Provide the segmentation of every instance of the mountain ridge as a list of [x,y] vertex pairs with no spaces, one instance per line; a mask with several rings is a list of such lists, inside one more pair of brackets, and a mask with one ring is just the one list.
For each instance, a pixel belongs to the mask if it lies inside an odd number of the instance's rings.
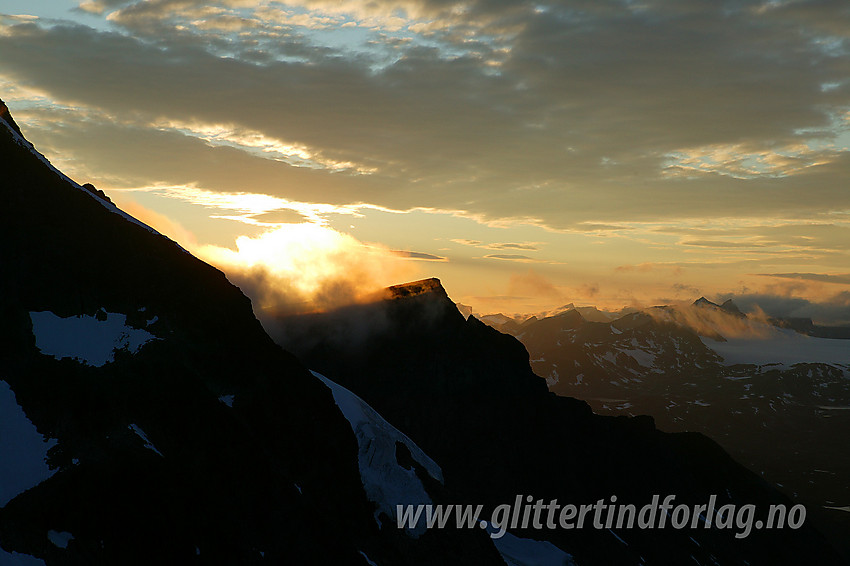
[[846,543],[850,522],[840,508],[850,502],[850,487],[844,479],[850,472],[850,460],[837,440],[850,423],[845,407],[850,406],[850,341],[820,338],[817,326],[804,321],[792,329],[780,320],[743,316],[714,305],[684,307],[680,313],[669,308],[654,308],[605,323],[584,322],[580,327],[552,317],[513,331],[507,324],[500,328],[516,336],[529,349],[533,371],[546,378],[551,392],[585,400],[598,413],[612,415],[652,414],[660,429],[670,431],[699,431],[713,438],[740,461],[809,509],[812,520],[850,557]]
[[[264,322],[274,338],[313,367],[346,386],[395,423],[442,466],[447,483],[468,502],[483,503],[488,507],[514,500],[516,494],[534,493],[534,497],[582,502],[616,494],[622,500],[640,500],[654,491],[675,492],[685,500],[710,491],[737,493],[751,501],[788,501],[730,458],[718,445],[698,433],[668,435],[657,430],[651,417],[605,417],[593,414],[587,402],[548,393],[545,381],[530,371],[528,352],[518,341],[489,327],[473,316],[465,318],[441,292],[342,308],[334,312]],[[617,533],[629,543],[624,547],[608,532],[573,533],[557,531],[529,531],[526,536],[542,537],[573,555],[579,564],[610,564],[644,559],[649,563],[683,563],[691,557],[721,562],[745,556],[751,564],[788,563],[790,550],[786,534],[759,532],[760,542],[726,543],[721,537],[705,541],[703,532],[689,532],[707,552],[694,551],[692,539],[669,532],[630,531]],[[334,337],[334,331],[369,321],[381,321],[356,348],[349,348]],[[568,320],[578,329],[594,326],[574,311],[549,320]],[[839,563],[822,539],[806,552],[825,553],[821,560]],[[637,328],[661,325],[648,315],[633,317]],[[666,548],[666,559],[657,554],[657,548]],[[697,336],[693,347],[704,347]]]
[[[481,531],[434,531],[416,540],[393,528],[380,528],[374,517],[374,503],[367,499],[358,463],[358,441],[329,389],[290,354],[272,342],[252,312],[250,300],[217,269],[195,258],[174,242],[147,227],[56,171],[4,118],[0,138],[4,174],[0,180],[0,266],[0,378],[14,395],[13,402],[41,437],[51,439],[47,459],[53,475],[0,505],[0,562],[17,555],[34,557],[49,564],[256,563],[336,564],[467,562],[498,563],[499,554]],[[107,339],[108,356],[95,359],[90,350],[96,335]],[[83,340],[76,329],[83,323],[88,329]],[[131,345],[126,337],[141,335],[145,338]]]

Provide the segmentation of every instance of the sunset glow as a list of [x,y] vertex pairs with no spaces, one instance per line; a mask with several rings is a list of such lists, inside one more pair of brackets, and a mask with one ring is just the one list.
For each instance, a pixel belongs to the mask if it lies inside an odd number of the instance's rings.
[[320,225],[308,223],[282,225],[255,238],[241,236],[236,239],[235,249],[206,245],[195,250],[199,257],[223,269],[231,279],[253,294],[256,309],[295,313],[311,312],[374,298],[375,292],[397,281],[416,277],[417,268],[389,250],[379,245],[366,245],[349,236]]
[[[563,2],[302,1],[68,0],[46,3],[0,0],[0,94],[37,148],[76,181],[92,183],[198,255],[223,268],[265,307],[281,303],[280,290],[295,293],[303,306],[336,282],[333,304],[412,277],[439,276],[452,298],[480,313],[537,314],[571,303],[609,308],[687,303],[702,295],[718,301],[734,296],[745,309],[813,318],[828,324],[850,321],[850,119],[850,77],[846,71],[848,14],[810,1],[587,3]],[[273,289],[261,290],[243,274],[260,270],[272,278]]]

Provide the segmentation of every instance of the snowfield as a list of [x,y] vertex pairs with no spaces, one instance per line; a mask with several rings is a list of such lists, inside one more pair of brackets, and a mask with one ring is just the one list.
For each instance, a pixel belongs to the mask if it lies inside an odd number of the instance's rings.
[[702,343],[723,357],[725,365],[744,364],[781,364],[789,366],[798,363],[850,364],[850,340],[846,340],[811,337],[788,329],[770,328],[766,338],[752,337],[740,337],[728,338],[726,342],[720,342],[701,336]]
[[[404,444],[414,460],[422,466],[432,478],[442,483],[443,479],[442,469],[412,441],[356,395],[317,372],[310,372],[330,388],[337,406],[351,426],[359,446],[358,461],[361,478],[367,497],[378,506],[374,516],[380,525],[379,515],[384,514],[394,520],[397,505],[425,505],[433,503],[424,486],[413,469],[406,469],[398,463],[396,455],[396,442]],[[422,524],[413,529],[407,529],[408,533],[415,538],[424,533],[427,528]]]
[[148,342],[158,338],[145,330],[133,328],[126,325],[126,315],[118,313],[106,313],[106,320],[99,320],[94,316],[85,315],[65,318],[60,317],[49,311],[30,312],[37,347],[43,354],[51,356],[57,359],[70,358],[86,365],[100,367],[107,363],[114,361],[114,351],[126,349],[131,353],[136,353]]
[[145,448],[154,452],[160,456],[164,457],[163,455],[155,446],[149,439],[146,434],[138,425],[134,424],[130,424],[129,427],[144,443]]
[[[501,537],[492,539],[496,548],[508,566],[577,566],[573,556],[565,552],[550,542],[518,537],[505,531]],[[485,527],[486,531],[491,534],[499,532],[494,526],[488,523]]]
[[[0,380],[0,455],[0,508],[4,507],[13,498],[49,478],[56,472],[49,469],[46,460],[48,450],[57,444],[56,440],[47,440],[37,430],[18,403],[14,393],[5,381]],[[0,565],[5,563],[0,555]]]
[[29,555],[17,553],[18,552],[7,552],[0,547],[0,565],[5,566],[45,566],[45,562],[42,560]]

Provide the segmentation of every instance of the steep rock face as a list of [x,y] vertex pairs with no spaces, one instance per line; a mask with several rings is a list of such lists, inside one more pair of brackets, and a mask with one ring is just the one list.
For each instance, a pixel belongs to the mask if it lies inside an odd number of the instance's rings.
[[[249,301],[216,270],[195,259],[166,238],[125,220],[85,191],[69,184],[44,164],[26,143],[2,126],[0,144],[4,167],[0,197],[0,266],[0,377],[12,387],[18,403],[42,435],[58,441],[50,453],[50,465],[59,470],[52,478],[13,499],[0,512],[0,540],[4,548],[54,561],[70,556],[87,563],[191,559],[197,550],[243,562],[258,558],[261,551],[273,556],[311,556],[317,542],[327,557],[356,563],[354,544],[335,542],[330,520],[296,493],[295,483],[311,484],[314,496],[321,499],[321,471],[333,463],[343,470],[335,480],[357,494],[354,447],[325,390],[292,358],[271,343],[251,315]],[[127,328],[143,329],[156,337],[134,354],[119,348],[111,362],[98,367],[68,358],[57,359],[40,351],[31,313],[48,313],[61,320],[115,313],[126,316]],[[44,544],[49,531],[72,533],[74,540],[64,549]],[[294,432],[280,437],[278,446],[265,446],[269,429]],[[134,427],[146,434],[157,451],[146,450]],[[217,399],[224,394],[236,396],[232,409]],[[83,355],[88,344],[85,338],[77,345]],[[302,403],[317,412],[299,409]]]
[[[595,416],[584,402],[548,393],[544,380],[532,374],[525,349],[511,337],[499,333],[470,316],[466,321],[433,280],[408,286],[417,292],[394,292],[390,298],[375,304],[354,306],[331,313],[278,320],[267,324],[273,337],[318,370],[352,390],[401,428],[443,468],[446,486],[463,502],[485,504],[488,509],[513,501],[519,495],[582,505],[617,495],[619,501],[644,505],[655,494],[676,494],[678,502],[705,503],[712,493],[725,503],[751,503],[765,509],[772,503],[790,503],[787,499],[728,457],[718,446],[699,434],[665,434],[656,430],[651,419]],[[791,564],[800,559],[840,564],[836,555],[816,532],[807,527],[799,530],[759,531],[737,540],[730,531],[708,530],[538,530],[518,531],[524,536],[548,540],[575,556],[578,564],[683,564],[691,562],[725,564]],[[578,330],[586,324],[580,315],[567,313],[568,322]]]
[[20,128],[12,117],[10,112],[8,108],[4,102],[0,99],[0,119],[6,122],[17,134],[22,135]]
[[[690,311],[696,318],[707,313],[727,338],[702,326],[702,337],[686,323],[701,323],[701,318],[677,319],[658,307],[603,323],[575,320],[575,316],[554,316],[532,323],[513,333],[529,350],[533,371],[546,378],[551,392],[585,400],[600,414],[652,416],[661,430],[702,432],[718,442],[736,459],[808,508],[809,521],[830,536],[830,540],[850,558],[850,517],[842,508],[850,503],[850,456],[841,444],[850,425],[850,383],[850,341],[808,338],[785,329],[778,321],[749,320],[728,301],[720,307],[710,306]],[[815,337],[811,322],[793,330]]]
[[60,174],[23,138],[6,110],[0,131],[0,371],[5,401],[48,441],[50,473],[0,502],[0,551],[34,556],[50,564],[152,564],[189,563],[366,564],[367,557],[380,563],[470,562],[472,556],[487,564],[499,558],[484,534],[430,535],[415,541],[396,528],[379,529],[359,476],[357,441],[327,387],[270,340],[252,314],[250,302],[222,273],[188,254],[182,248]]

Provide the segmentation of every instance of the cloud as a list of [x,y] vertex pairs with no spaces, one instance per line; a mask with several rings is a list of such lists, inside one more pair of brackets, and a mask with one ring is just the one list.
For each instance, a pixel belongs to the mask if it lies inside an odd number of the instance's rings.
[[643,263],[635,265],[623,265],[615,267],[615,271],[620,272],[650,272],[663,266],[652,263]]
[[153,124],[154,128],[161,131],[174,131],[184,133],[202,140],[214,147],[219,146],[234,147],[266,159],[281,161],[293,166],[326,169],[333,171],[351,171],[358,174],[367,174],[374,173],[376,169],[346,161],[340,161],[324,157],[320,151],[305,145],[268,137],[261,131],[246,129],[233,124],[188,122],[170,120]]
[[78,9],[82,11],[94,14],[101,14],[110,9],[113,9],[130,3],[133,0],[91,0],[82,2],[78,5]]
[[702,293],[698,287],[689,284],[681,283],[675,283],[670,287],[678,293],[683,293],[692,297],[698,297],[702,295]]
[[530,269],[526,272],[521,274],[512,274],[509,281],[508,288],[508,296],[521,296],[542,297],[558,301],[562,301],[564,297],[562,292],[548,279],[534,270]]
[[[158,180],[131,167],[131,156],[163,153],[154,140],[187,147],[189,141],[129,127],[117,127],[89,141],[85,124],[64,135],[58,128],[50,133],[57,151],[80,156],[79,140],[96,150],[127,151],[117,174],[145,176],[144,182],[187,183],[233,192],[250,186],[277,196],[324,187],[330,204],[369,203],[403,211],[417,206],[460,211],[485,219],[532,218],[555,230],[613,231],[626,221],[815,213],[850,209],[850,197],[841,187],[850,158],[839,136],[849,127],[842,117],[848,89],[847,69],[830,39],[848,19],[837,5],[800,2],[791,7],[759,10],[688,0],[675,4],[645,2],[640,9],[584,2],[549,6],[544,14],[528,3],[485,2],[307,2],[281,15],[247,2],[158,1],[129,3],[101,2],[120,34],[74,25],[4,22],[0,39],[0,74],[63,101],[99,110],[122,121],[135,115],[153,124],[179,122],[204,126],[183,134],[203,143],[192,148],[193,161],[162,168]],[[678,163],[720,169],[734,166],[760,174],[668,176],[672,154]],[[263,157],[299,158],[302,148],[321,170],[306,172],[286,163],[256,164]],[[320,35],[314,28],[340,21],[355,22],[358,35]],[[208,176],[200,164],[234,164],[210,184],[191,177]],[[368,184],[343,177],[342,172],[370,171]],[[211,139],[204,127],[225,124],[228,131]],[[256,185],[242,182],[232,171],[250,171]]]
[[192,249],[198,247],[197,239],[194,234],[183,226],[178,222],[164,215],[149,209],[133,201],[122,198],[118,205],[122,210],[166,236],[173,240],[186,249]]
[[260,223],[278,224],[282,223],[291,224],[295,224],[307,221],[307,217],[301,213],[293,209],[282,209],[256,214],[250,217]]
[[524,255],[518,254],[489,254],[483,257],[489,259],[494,259],[510,261],[527,262],[537,262],[542,261]]
[[529,243],[494,243],[487,246],[488,249],[499,250],[521,250],[536,251],[539,249],[538,245]]
[[420,260],[445,262],[448,261],[448,258],[442,256],[438,256],[422,252],[395,250],[391,252],[397,256],[405,258]]
[[764,339],[776,336],[777,332],[775,328],[769,324],[765,315],[757,310],[745,318],[736,316],[718,308],[695,306],[691,304],[678,304],[667,306],[663,308],[651,308],[643,311],[659,321],[677,324],[691,329],[701,335],[713,337],[718,335],[727,338],[743,337]]
[[571,230],[579,232],[598,232],[621,231],[631,229],[625,225],[616,225],[587,222],[581,222],[571,227]]
[[770,244],[759,242],[738,242],[719,240],[691,240],[691,241],[682,241],[682,245],[695,246],[717,248],[744,248],[765,247]]
[[731,293],[721,294],[719,300],[733,299],[740,309],[745,312],[762,311],[771,317],[784,318],[810,318],[817,324],[850,326],[850,292],[842,291],[819,301],[815,301],[788,294],[750,293],[735,294]]
[[328,310],[355,303],[371,300],[386,287],[397,282],[416,278],[417,271],[412,262],[405,261],[389,250],[374,244],[365,245],[351,236],[311,223],[282,225],[253,238],[242,236],[236,240],[235,249],[206,245],[193,250],[203,259],[222,269],[233,283],[240,287],[252,300],[258,317],[297,314]]
[[823,282],[850,285],[850,274],[831,274],[809,273],[761,273],[757,275],[763,276],[781,278]]
[[452,239],[451,241],[459,244],[491,250],[515,250],[538,251],[540,244],[536,242],[513,242],[491,243],[485,243],[479,240],[465,239]]
[[665,175],[688,176],[698,174],[716,174],[741,179],[754,179],[759,177],[779,178],[802,173],[806,169],[830,162],[835,156],[836,150],[832,148],[826,149],[799,142],[786,144],[782,147],[770,147],[768,143],[763,148],[749,147],[741,144],[719,145],[679,150],[668,154],[668,162],[665,168]]
[[[444,212],[479,222],[459,244],[488,249],[486,267],[504,275],[522,261],[531,265],[540,248],[560,261],[590,262],[587,242],[599,243],[600,256],[623,280],[599,279],[608,290],[681,269],[711,269],[713,281],[698,284],[708,293],[752,273],[844,273],[850,229],[850,194],[847,190],[850,74],[842,44],[849,18],[838,3],[803,0],[791,3],[713,3],[700,0],[616,4],[584,1],[546,4],[484,0],[323,0],[285,4],[226,0],[100,0],[85,7],[102,14],[95,30],[91,13],[66,22],[4,18],[0,23],[0,85],[16,85],[15,113],[26,133],[58,166],[105,189],[156,189],[236,221],[252,234],[279,222],[329,223],[370,210]],[[424,241],[393,240],[392,249],[431,250]],[[233,195],[264,196],[267,206],[239,206]],[[786,283],[819,283],[787,278]]]
[[590,283],[581,285],[576,292],[578,296],[586,300],[592,299],[599,294],[600,288],[598,284],[594,283]]

